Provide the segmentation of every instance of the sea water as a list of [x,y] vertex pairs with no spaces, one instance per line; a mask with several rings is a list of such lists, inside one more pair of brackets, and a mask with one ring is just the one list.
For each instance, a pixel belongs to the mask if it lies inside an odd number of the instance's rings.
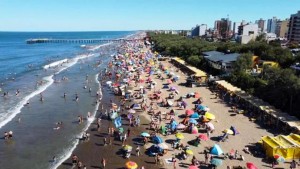
[[[100,71],[106,67],[111,55],[116,53],[116,48],[118,44],[86,44],[86,48],[81,47],[82,44],[60,43],[42,44],[26,44],[25,39],[36,38],[83,39],[110,39],[123,38],[136,32],[62,32],[58,33],[26,32],[0,32],[0,96],[0,135],[6,131],[13,131],[13,140],[0,139],[0,160],[1,168],[9,169],[14,168],[30,168],[34,169],[55,168],[69,156],[79,142],[79,139],[95,117],[97,108],[101,102],[96,102],[97,99],[101,100],[101,89],[99,98],[95,95],[101,86],[98,80],[98,75]],[[78,124],[78,116],[83,116],[85,119],[82,124]],[[62,121],[63,123],[60,129],[56,130],[56,123]],[[88,111],[92,114],[91,118],[86,118]],[[4,96],[4,92],[8,92],[8,96]],[[79,98],[78,101],[75,100],[76,94]],[[55,155],[56,161],[51,160]],[[64,92],[66,96],[64,99]]]

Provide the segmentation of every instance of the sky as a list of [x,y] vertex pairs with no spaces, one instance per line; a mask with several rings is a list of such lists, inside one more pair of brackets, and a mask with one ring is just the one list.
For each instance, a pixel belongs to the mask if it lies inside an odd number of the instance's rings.
[[291,14],[297,13],[300,9],[300,0],[0,0],[0,31],[102,31],[109,30],[113,31],[122,30],[153,30],[162,29],[183,30],[181,29],[189,30],[197,24],[206,24],[212,28],[215,20],[228,17],[234,22],[239,22],[243,20],[254,22],[261,18],[266,20],[275,16],[280,19],[289,18]]

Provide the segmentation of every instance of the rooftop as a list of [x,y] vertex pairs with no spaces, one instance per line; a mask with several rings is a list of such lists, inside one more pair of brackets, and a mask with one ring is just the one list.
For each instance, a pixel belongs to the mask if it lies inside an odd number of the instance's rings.
[[227,54],[221,52],[215,51],[209,51],[207,52],[203,52],[204,56],[204,58],[205,58],[211,61],[216,62],[220,62],[229,63],[237,60],[237,57],[241,55],[237,53],[233,53]]

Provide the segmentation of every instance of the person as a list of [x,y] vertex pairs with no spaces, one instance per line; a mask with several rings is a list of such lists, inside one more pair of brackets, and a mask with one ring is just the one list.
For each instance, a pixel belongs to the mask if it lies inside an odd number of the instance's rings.
[[65,91],[63,97],[66,98],[66,94]]
[[4,138],[6,141],[9,137],[8,136],[8,132],[4,132]]
[[77,164],[78,160],[78,158],[74,153],[72,156],[72,162],[73,166]]
[[141,147],[137,146],[136,151],[136,156],[138,156],[139,158],[140,152],[140,148]]
[[101,163],[103,168],[107,167],[106,166],[106,159],[104,158],[102,158]]
[[290,165],[290,169],[295,169],[297,164],[295,160],[293,160]]
[[80,169],[82,169],[83,168],[83,164],[80,160],[77,164],[77,168]]
[[172,157],[173,168],[176,169],[176,161],[175,157]]
[[234,157],[236,160],[238,157],[238,151],[236,149]]
[[208,150],[204,150],[205,160],[205,164],[207,164],[208,163],[209,155],[207,151]]
[[130,129],[128,127],[127,132],[127,136],[130,137]]
[[103,138],[104,146],[108,145],[107,144],[107,140],[106,137]]

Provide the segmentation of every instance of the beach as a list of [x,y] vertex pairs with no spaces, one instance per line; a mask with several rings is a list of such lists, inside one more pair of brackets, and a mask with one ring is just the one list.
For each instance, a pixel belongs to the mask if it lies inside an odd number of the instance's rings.
[[[192,155],[199,161],[198,166],[202,168],[211,168],[210,159],[205,165],[205,150],[209,152],[211,148],[216,144],[222,149],[223,153],[221,157],[210,155],[211,159],[220,159],[222,164],[217,168],[230,168],[246,167],[246,163],[250,162],[254,164],[259,168],[267,168],[271,167],[271,163],[266,163],[261,155],[245,152],[245,148],[249,146],[252,150],[263,151],[256,147],[262,136],[273,136],[277,134],[266,129],[253,122],[245,115],[232,113],[232,107],[220,97],[216,97],[214,93],[205,85],[200,87],[187,87],[183,85],[186,81],[187,74],[176,68],[169,60],[152,63],[150,55],[153,57],[158,55],[151,52],[149,48],[144,47],[138,49],[128,48],[134,51],[140,51],[136,54],[136,59],[143,59],[138,57],[140,53],[150,56],[149,60],[138,65],[135,70],[140,70],[139,83],[135,86],[133,82],[128,84],[136,94],[145,88],[146,94],[142,97],[131,100],[138,104],[146,102],[147,108],[143,111],[136,111],[133,116],[138,116],[142,119],[140,127],[133,127],[129,125],[128,115],[132,108],[124,108],[133,103],[127,101],[118,114],[122,119],[122,127],[126,132],[129,127],[131,135],[126,144],[132,146],[133,150],[129,158],[124,157],[122,142],[116,138],[111,145],[104,145],[104,137],[108,138],[108,127],[113,127],[118,130],[113,124],[114,120],[102,119],[100,133],[96,128],[96,121],[88,130],[91,136],[89,141],[80,143],[73,153],[77,156],[82,163],[88,168],[102,168],[101,161],[103,158],[107,160],[106,168],[124,168],[126,162],[131,161],[135,162],[139,167],[150,168],[174,168],[174,163],[171,161],[174,156],[176,160],[175,165],[178,168],[189,168],[192,163]],[[186,131],[176,131],[182,134],[184,138],[179,142],[193,152],[185,159],[180,158],[184,149],[172,148],[172,142],[177,140],[175,134],[162,135],[160,127],[171,123],[170,119],[178,124],[183,121],[186,110],[194,108],[197,98],[192,97],[183,99],[186,103],[186,108],[181,108],[177,106],[176,100],[191,93],[198,93],[203,100],[201,104],[207,106],[210,110],[208,111],[216,117],[209,122],[215,127],[214,132],[209,135],[208,141],[201,141],[197,147],[190,143],[197,138],[200,134],[207,135],[206,129],[202,127],[198,129],[197,134],[192,134]],[[155,157],[145,153],[147,149],[154,145],[153,140],[143,145],[141,143],[141,132],[154,133],[158,137],[162,138],[163,143],[167,145],[166,151],[160,156],[159,163],[155,163]],[[100,105],[98,111],[103,111],[112,108],[110,104],[114,103],[119,106],[121,102],[122,96],[114,97],[113,88],[105,83],[111,80],[107,79],[103,83],[104,108]],[[173,87],[177,91],[173,100],[174,104],[169,107],[164,107],[157,105],[158,100],[152,99],[154,93],[159,91],[160,98],[166,98],[173,92],[169,90]],[[155,64],[160,66],[179,77],[178,81],[167,84],[167,74],[161,73],[163,80],[158,77],[158,72],[164,72],[164,70],[156,70],[149,75],[149,68]],[[235,135],[229,135],[226,141],[219,141],[219,136],[222,136],[225,129],[230,129],[232,125],[239,133]],[[72,167],[71,157],[58,168],[63,169]],[[114,59],[115,63],[125,61],[128,56],[126,53],[121,53],[119,59]],[[150,122],[153,121],[158,125],[157,133],[150,129]],[[135,151],[136,146],[141,144],[141,156],[137,157]],[[125,75],[124,71],[120,78],[127,78],[132,82],[134,75]],[[288,163],[280,163],[277,167],[287,168],[290,164]],[[156,118],[154,114],[161,112],[161,121]],[[167,114],[173,109],[175,113],[171,118]],[[155,87],[150,88],[146,87],[153,82],[155,82]],[[232,158],[225,157],[225,154],[232,154]],[[115,66],[117,72],[119,66]],[[148,79],[151,83],[146,83]],[[142,67],[143,70],[137,69]],[[131,56],[135,56],[134,52]],[[169,87],[165,88],[166,84]]]

